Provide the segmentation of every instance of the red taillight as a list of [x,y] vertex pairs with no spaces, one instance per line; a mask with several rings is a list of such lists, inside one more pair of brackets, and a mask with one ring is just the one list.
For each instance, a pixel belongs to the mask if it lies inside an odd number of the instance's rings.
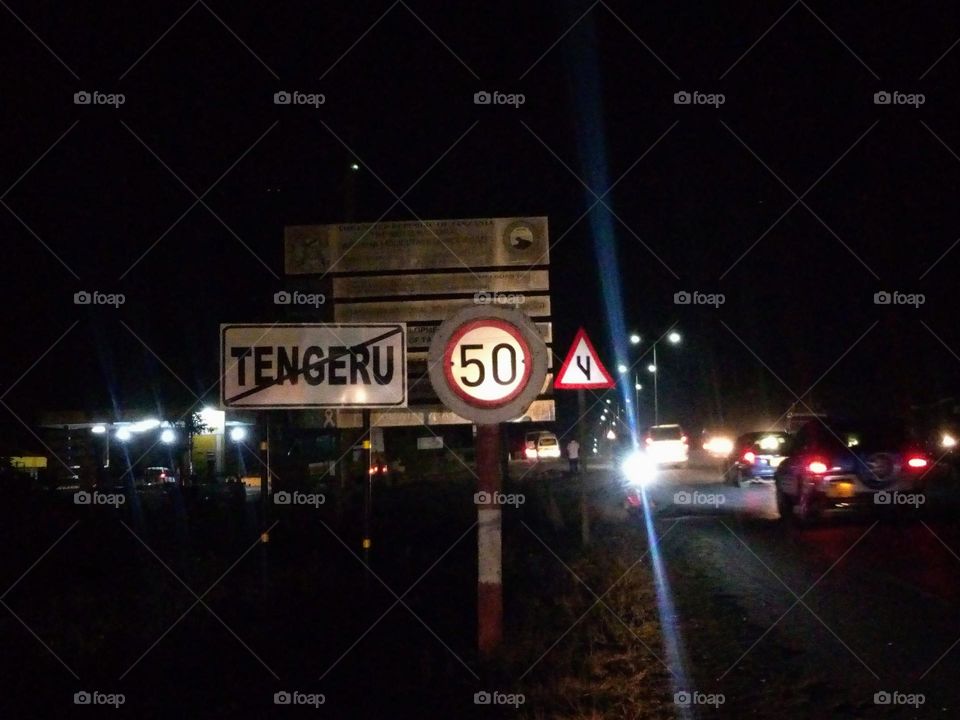
[[927,467],[928,461],[926,458],[918,456],[912,456],[907,461],[907,465],[911,468],[917,469]]
[[651,444],[653,443],[653,439],[651,436],[647,436],[645,439],[646,444]]
[[828,469],[827,465],[823,462],[819,460],[815,460],[810,462],[807,467],[808,471],[814,474],[821,474],[826,473]]
[[756,459],[756,455],[751,451],[747,451],[743,454],[742,459],[743,461],[750,464],[754,463]]
[[528,459],[533,459],[537,458],[537,450],[534,448],[525,448],[525,454]]
[[687,444],[688,443],[688,439],[686,435],[682,435],[681,440],[681,441],[683,444]]

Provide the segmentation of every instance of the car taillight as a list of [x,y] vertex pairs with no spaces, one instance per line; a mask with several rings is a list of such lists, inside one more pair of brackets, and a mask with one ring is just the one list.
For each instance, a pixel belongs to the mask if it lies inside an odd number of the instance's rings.
[[528,459],[533,459],[537,458],[537,450],[534,448],[525,448],[525,454]]
[[810,462],[807,466],[808,471],[814,474],[822,474],[826,473],[828,469],[827,465],[823,462],[819,460],[815,460]]
[[651,436],[647,436],[645,439],[646,444],[651,444],[653,443],[653,439]]
[[688,439],[686,435],[682,435],[681,440],[681,441],[683,444],[687,444],[688,443]]
[[911,468],[918,469],[922,468],[927,467],[929,461],[925,458],[920,456],[911,456],[907,461],[907,465]]
[[743,454],[742,459],[743,461],[750,464],[754,463],[756,459],[756,455],[751,451],[747,451]]

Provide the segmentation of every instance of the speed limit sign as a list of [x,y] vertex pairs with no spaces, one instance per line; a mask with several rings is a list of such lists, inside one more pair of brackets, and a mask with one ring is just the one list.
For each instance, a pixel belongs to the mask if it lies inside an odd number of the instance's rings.
[[535,325],[519,310],[484,306],[462,310],[441,324],[432,341],[429,356],[431,382],[439,398],[454,412],[478,424],[490,424],[508,421],[520,416],[541,391],[547,370],[547,348]]

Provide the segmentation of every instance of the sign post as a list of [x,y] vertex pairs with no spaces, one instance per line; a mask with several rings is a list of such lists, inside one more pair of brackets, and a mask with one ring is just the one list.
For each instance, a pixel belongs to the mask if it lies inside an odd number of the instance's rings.
[[[586,389],[608,389],[615,386],[614,380],[601,361],[584,329],[580,327],[553,384],[556,389],[576,389],[578,404],[578,439],[581,453],[585,453],[587,448],[586,425],[585,417],[587,413],[585,393]],[[581,534],[582,544],[587,545],[590,541],[590,521],[585,469],[586,465],[585,459],[580,462],[580,500]]]
[[499,424],[521,416],[540,391],[547,373],[547,347],[535,325],[519,310],[480,306],[461,310],[440,325],[432,340],[429,353],[429,371],[431,382],[438,396],[449,409],[477,424],[476,455],[478,491],[474,498],[478,508],[478,650],[482,658],[490,659],[502,643],[502,526]]

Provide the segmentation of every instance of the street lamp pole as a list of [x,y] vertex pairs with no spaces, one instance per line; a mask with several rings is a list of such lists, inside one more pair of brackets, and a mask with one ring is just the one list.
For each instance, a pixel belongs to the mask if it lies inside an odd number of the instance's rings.
[[653,345],[653,362],[654,370],[653,374],[654,386],[655,425],[659,425],[658,389],[658,384],[659,366],[657,360],[657,344],[656,341]]

